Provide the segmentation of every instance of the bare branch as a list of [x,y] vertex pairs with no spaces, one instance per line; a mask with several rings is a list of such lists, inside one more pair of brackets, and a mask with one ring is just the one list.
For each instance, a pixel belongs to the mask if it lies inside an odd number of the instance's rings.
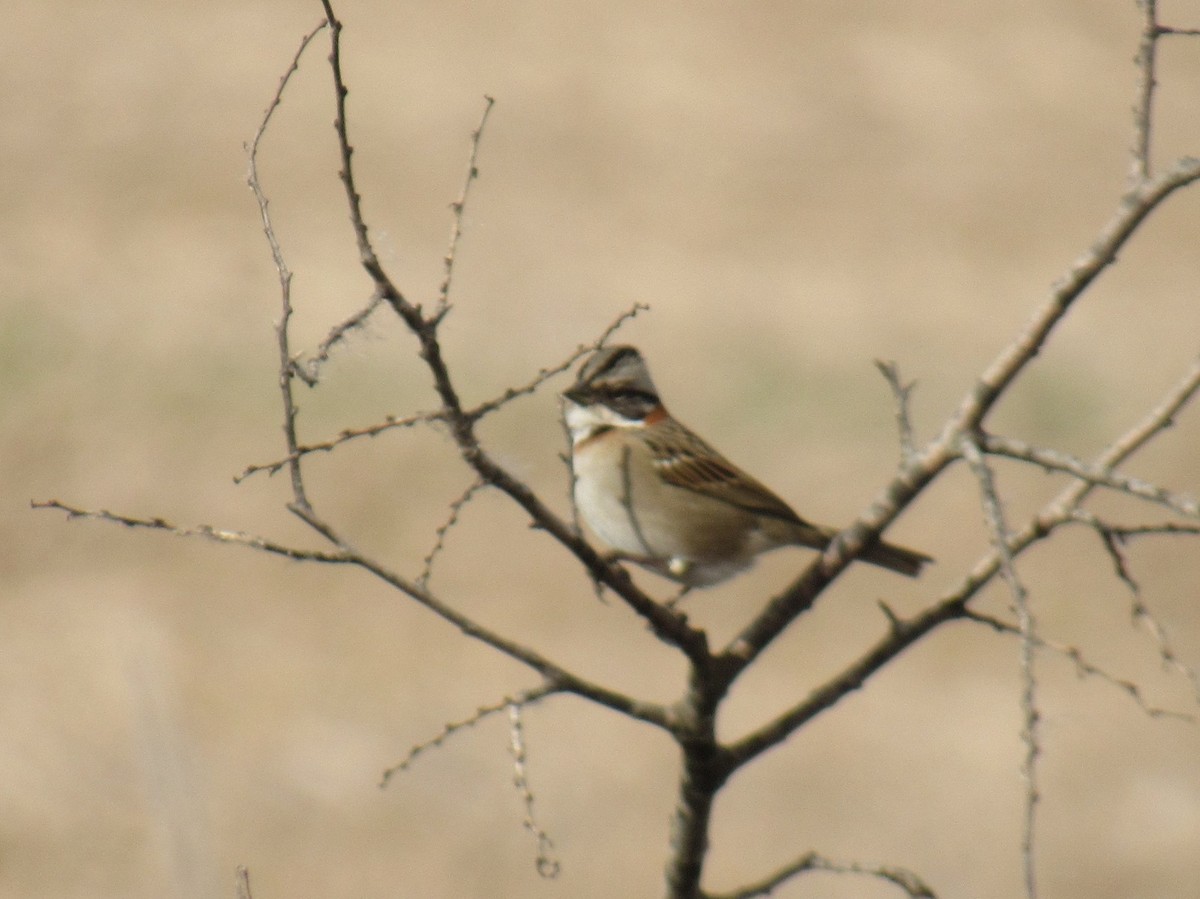
[[257,163],[258,148],[274,112],[281,103],[283,93],[292,75],[298,68],[300,57],[311,41],[326,23],[321,23],[304,36],[270,103],[248,148],[249,171],[247,181],[258,204],[262,225],[279,279],[281,295],[281,315],[276,328],[280,362],[278,386],[281,392],[284,415],[283,428],[289,456],[288,464],[295,504],[308,508],[297,450],[295,422],[297,413],[291,390],[291,361],[288,340],[288,327],[292,311],[290,300],[291,273],[287,266],[270,217],[268,200],[260,184]]
[[1022,773],[1026,786],[1022,846],[1025,888],[1027,899],[1036,899],[1037,887],[1034,851],[1035,843],[1036,808],[1039,800],[1037,762],[1040,752],[1038,729],[1037,681],[1034,669],[1034,651],[1037,644],[1036,621],[1029,603],[1028,593],[1013,564],[1014,556],[1010,547],[1010,535],[992,472],[977,444],[972,439],[963,439],[962,452],[979,484],[984,514],[1000,564],[1001,576],[1008,585],[1017,614],[1020,636],[1020,667],[1023,683],[1021,702],[1023,717],[1022,740],[1025,746]]
[[[1106,447],[1085,470],[1091,471],[1112,471],[1172,424],[1175,418],[1200,390],[1200,359],[1196,359],[1184,374],[1143,418]],[[1021,529],[1010,536],[1009,547],[1014,556],[1035,542],[1045,539],[1060,526],[1077,520],[1080,505],[1096,487],[1096,482],[1081,477],[1067,486],[1049,502]],[[999,558],[995,552],[982,559],[943,602],[953,602],[957,599],[968,598],[979,590],[999,572]]]
[[537,846],[535,864],[539,875],[547,879],[556,878],[560,872],[561,866],[556,856],[553,842],[538,823],[534,813],[534,797],[528,782],[527,767],[527,754],[521,717],[521,703],[511,703],[507,706],[510,720],[510,748],[514,765],[514,784],[524,806],[525,814],[523,825],[535,838]]
[[70,519],[89,519],[103,521],[128,527],[161,531],[179,537],[198,537],[220,543],[239,545],[295,560],[340,564],[346,564],[354,561],[343,552],[331,553],[292,547],[258,536],[234,530],[218,528],[205,524],[189,527],[177,526],[161,518],[141,518],[114,513],[104,509],[90,510],[73,507],[55,500],[32,502],[31,507],[37,509],[56,509],[65,512]]
[[404,418],[389,416],[382,422],[365,427],[345,429],[332,439],[318,443],[297,446],[293,454],[272,462],[251,465],[233,479],[236,484],[257,473],[266,472],[269,476],[276,473],[285,466],[306,455],[319,452],[330,452],[337,446],[343,443],[364,437],[374,437],[383,432],[393,429],[411,427],[418,424],[430,424],[445,420],[445,412],[423,412]]
[[[1195,723],[1196,719],[1192,715],[1154,706],[1147,701],[1141,688],[1134,682],[1117,677],[1087,660],[1080,649],[1074,646],[1050,640],[1039,635],[1034,638],[1039,648],[1068,659],[1074,666],[1079,678],[1092,677],[1105,682],[1127,694],[1149,718],[1172,718]],[[1017,636],[1022,635],[1018,626],[985,613],[968,610],[964,617],[971,621],[983,624],[1001,633]]]
[[[287,69],[281,77],[279,85],[262,118],[254,137],[249,145],[245,147],[252,161],[256,158],[258,147],[275,110],[281,104],[283,94],[292,76],[298,69],[301,57],[315,36],[326,26],[327,22],[323,20],[304,35]],[[250,174],[254,175],[253,165]]]
[[1121,199],[1118,208],[1090,248],[1078,257],[1067,272],[1054,283],[1050,295],[1023,331],[999,353],[964,398],[955,414],[950,417],[934,447],[939,449],[953,443],[959,435],[975,431],[1010,383],[1038,353],[1053,330],[1076,300],[1105,268],[1115,261],[1119,252],[1143,220],[1176,190],[1200,179],[1200,159],[1184,158],[1160,175],[1138,184]]
[[[1094,471],[1111,471],[1174,422],[1175,417],[1193,398],[1200,389],[1200,358],[1197,358],[1184,375],[1140,421],[1111,443],[1096,459],[1089,468]],[[1043,509],[1033,526],[1043,528],[1072,519],[1081,501],[1096,487],[1092,481],[1080,479],[1063,490],[1058,497]]]
[[251,894],[248,869],[244,866],[239,865],[236,870],[235,881],[236,879],[236,899],[252,899]]
[[1132,527],[1112,525],[1087,512],[1077,510],[1073,519],[1086,525],[1097,533],[1114,565],[1117,576],[1129,588],[1132,599],[1131,618],[1134,624],[1144,626],[1154,639],[1158,654],[1165,668],[1174,671],[1187,679],[1193,691],[1196,701],[1200,704],[1200,671],[1188,665],[1179,658],[1168,638],[1165,628],[1141,598],[1141,592],[1129,569],[1129,564],[1123,551],[1123,544],[1133,536],[1156,535],[1200,535],[1200,523],[1168,523]]
[[812,605],[818,595],[849,564],[853,556],[872,540],[934,479],[961,454],[960,441],[964,435],[976,433],[982,421],[1020,371],[1035,357],[1053,330],[1074,302],[1101,272],[1116,259],[1116,255],[1141,222],[1175,190],[1200,179],[1200,159],[1188,158],[1127,194],[1097,240],[1054,285],[1050,296],[1023,331],[997,355],[943,426],[942,433],[912,459],[856,522],[836,537],[822,555],[808,567],[784,593],[772,599],[755,620],[740,632],[720,656],[730,682],[785,628]]
[[388,301],[420,342],[420,354],[430,371],[443,406],[441,411],[463,459],[484,481],[497,487],[525,509],[538,527],[548,532],[583,563],[590,572],[612,589],[638,614],[646,620],[659,638],[706,664],[709,655],[705,633],[688,625],[685,617],[655,602],[635,585],[626,571],[604,560],[524,484],[492,459],[481,446],[474,431],[476,419],[465,412],[445,362],[437,336],[438,316],[426,318],[419,307],[408,302],[384,271],[371,244],[351,166],[352,149],[348,136],[345,111],[346,87],[342,76],[340,53],[341,24],[336,19],[329,0],[322,0],[331,28],[331,68],[333,72],[337,105],[335,125],[342,161],[341,175],[346,192],[362,265],[375,283],[377,291]]
[[1200,535],[1200,523],[1186,522],[1166,522],[1143,525],[1118,525],[1101,521],[1087,511],[1077,510],[1072,517],[1074,520],[1102,530],[1122,544],[1134,537],[1159,535],[1174,536],[1191,536]]
[[985,453],[1024,461],[1037,465],[1048,471],[1064,472],[1096,486],[1102,486],[1165,506],[1183,515],[1200,519],[1200,501],[1185,494],[1179,494],[1137,478],[1125,476],[1108,469],[1099,468],[1061,451],[1038,448],[1013,438],[985,434],[980,437],[979,446]]
[[1200,674],[1196,669],[1180,660],[1169,639],[1165,628],[1141,598],[1139,593],[1134,593],[1131,608],[1131,617],[1134,623],[1144,626],[1150,633],[1156,644],[1161,661],[1168,670],[1173,670],[1187,678],[1191,685],[1197,702],[1200,703]]
[[471,147],[467,169],[463,185],[458,198],[451,205],[453,220],[448,250],[444,258],[445,273],[439,291],[435,321],[440,320],[449,309],[449,297],[457,248],[463,232],[463,215],[470,187],[473,182],[478,176],[477,159],[480,142],[488,116],[495,102],[493,97],[484,95],[485,104],[478,127],[471,134]]
[[676,725],[675,716],[661,705],[639,700],[582,678],[526,646],[484,627],[439,599],[425,588],[396,574],[377,562],[355,551],[326,524],[311,512],[292,505],[291,509],[339,548],[333,553],[308,550],[287,546],[255,535],[204,525],[188,528],[176,526],[160,518],[145,519],[122,515],[103,510],[88,510],[72,507],[55,500],[30,503],[33,508],[57,509],[67,513],[69,518],[94,519],[129,527],[156,530],[180,537],[198,537],[222,543],[239,545],[295,560],[358,566],[396,588],[459,629],[463,634],[486,644],[535,670],[558,692],[573,693],[636,719],[671,731]]
[[1142,23],[1137,55],[1134,59],[1138,74],[1133,112],[1133,140],[1131,150],[1131,168],[1129,178],[1131,189],[1150,178],[1153,170],[1151,139],[1153,127],[1154,97],[1157,86],[1157,65],[1158,41],[1165,36],[1200,36],[1200,29],[1190,28],[1178,28],[1162,25],[1158,19],[1157,0],[1137,0],[1142,13]]
[[950,595],[909,619],[894,618],[889,621],[889,631],[839,673],[812,691],[798,703],[767,723],[725,747],[722,753],[725,767],[731,770],[740,767],[767,750],[781,743],[796,730],[858,689],[899,654],[930,632],[945,623],[963,617],[968,600],[974,595],[974,590]]
[[372,279],[380,296],[387,301],[413,331],[419,334],[421,327],[427,324],[419,307],[410,303],[386,274],[371,243],[361,204],[362,199],[357,189],[351,160],[354,151],[349,139],[346,111],[346,98],[349,92],[343,77],[341,59],[341,40],[342,24],[336,17],[330,0],[322,0],[331,36],[331,48],[329,62],[334,81],[336,113],[334,125],[338,141],[341,165],[339,176],[344,185],[361,264]]
[[892,866],[869,866],[854,862],[839,862],[833,861],[815,852],[807,852],[761,881],[728,893],[705,894],[705,899],[751,899],[755,897],[768,896],[790,879],[802,874],[816,871],[863,875],[887,881],[897,886],[912,899],[936,899],[936,894],[918,875],[905,869]]
[[1105,549],[1113,563],[1116,575],[1129,589],[1136,596],[1139,592],[1139,588],[1130,571],[1122,546],[1125,536],[1116,532],[1094,515],[1077,510],[1073,518],[1078,521],[1085,521],[1098,534]]
[[385,770],[381,777],[380,788],[386,788],[393,777],[409,768],[421,756],[430,750],[442,746],[448,738],[465,729],[472,728],[483,720],[514,705],[521,706],[530,705],[562,691],[551,684],[545,683],[537,687],[526,690],[512,696],[506,696],[496,703],[479,707],[472,715],[465,719],[445,724],[433,738],[414,745],[400,762]]
[[432,570],[435,560],[444,547],[445,539],[448,532],[457,522],[462,509],[480,489],[487,485],[483,481],[475,480],[450,504],[450,514],[446,521],[435,530],[435,544],[424,558],[422,571],[416,582],[423,587],[427,587],[432,574]]
[[364,326],[367,320],[382,303],[384,297],[376,292],[364,307],[333,327],[327,336],[318,346],[316,353],[307,360],[293,359],[291,365],[291,371],[311,388],[318,383],[320,369],[329,359],[333,349],[351,332]]
[[[889,632],[861,655],[855,662],[771,721],[724,748],[724,765],[733,770],[786,739],[791,733],[856,690],[888,662],[938,626],[965,616],[968,603],[1000,572],[1000,555],[994,549],[937,601],[910,619],[889,618]],[[1142,419],[1111,443],[1092,463],[1089,469],[1111,471],[1161,432],[1200,389],[1200,360],[1196,360],[1186,373]],[[1095,487],[1092,482],[1080,479],[1067,486],[1021,529],[1011,534],[1006,544],[1013,558],[1033,544],[1049,537],[1057,528],[1074,521],[1079,505]],[[739,652],[738,637],[718,659],[720,665],[728,664],[725,658]],[[813,565],[803,577],[816,578]]]
[[446,604],[429,591],[391,571],[376,561],[351,551],[347,561],[373,574],[381,580],[397,588],[460,630],[464,635],[481,641],[535,670],[558,692],[573,693],[636,719],[670,731],[674,726],[674,715],[660,704],[642,701],[620,692],[609,689],[576,675],[532,649],[493,631]]
[[896,362],[876,359],[875,364],[891,388],[895,402],[895,413],[899,435],[902,467],[910,464],[916,456],[914,437],[909,408],[911,394],[916,382],[903,383]]
[[1164,429],[1171,427],[1180,411],[1192,400],[1200,389],[1200,357],[1197,357],[1184,375],[1144,417],[1138,424],[1111,445],[1108,450],[1099,457],[1094,467],[1113,469]]
[[1138,73],[1133,114],[1134,133],[1131,155],[1130,188],[1134,189],[1151,176],[1151,137],[1154,93],[1157,84],[1156,77],[1157,43],[1163,31],[1157,21],[1157,0],[1137,0],[1143,15],[1142,29],[1135,63]]
[[515,398],[533,393],[546,381],[568,370],[578,361],[604,345],[618,329],[641,313],[649,310],[650,306],[636,302],[632,307],[619,315],[605,330],[598,339],[589,344],[581,344],[566,359],[554,366],[541,369],[533,379],[521,386],[507,389],[499,397],[486,401],[464,413],[469,418],[476,421],[497,410]]
[[[418,413],[405,417],[388,416],[383,422],[359,428],[347,428],[331,439],[316,443],[297,446],[295,454],[267,463],[253,463],[232,479],[239,484],[252,475],[263,472],[273,475],[296,459],[312,453],[329,452],[342,443],[365,437],[374,437],[387,430],[447,421],[445,409]],[[462,413],[472,419],[479,419],[500,408],[512,399],[535,392],[546,381],[567,370],[580,359],[600,346],[625,323],[650,307],[643,304],[635,304],[607,327],[599,339],[590,344],[582,344],[562,362],[555,366],[539,370],[538,375],[525,385],[507,390],[500,396]],[[293,370],[308,384],[307,376],[299,372],[300,363],[293,362]],[[372,306],[377,305],[381,300],[372,300]]]

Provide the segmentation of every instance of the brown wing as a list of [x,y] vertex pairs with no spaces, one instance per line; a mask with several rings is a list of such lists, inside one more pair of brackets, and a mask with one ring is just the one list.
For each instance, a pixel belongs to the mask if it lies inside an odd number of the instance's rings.
[[[786,503],[767,488],[726,459],[693,433],[672,419],[665,419],[643,437],[663,478],[667,483],[705,495],[756,514],[772,517],[801,527],[791,537],[797,543],[821,549],[834,534],[833,530],[814,525],[798,516]],[[861,557],[865,561],[913,577],[919,574],[922,566],[933,559],[924,553],[882,542],[866,548]]]
[[687,429],[670,418],[657,425],[644,439],[653,454],[655,464],[667,483],[711,497],[756,514],[766,515],[793,523],[807,524],[781,499],[759,482],[740,469]]

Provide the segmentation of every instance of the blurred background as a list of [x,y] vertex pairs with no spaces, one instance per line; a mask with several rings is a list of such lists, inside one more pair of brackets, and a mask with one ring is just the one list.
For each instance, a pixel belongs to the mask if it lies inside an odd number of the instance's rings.
[[[319,3],[52,0],[11,5],[0,41],[0,149],[5,163],[0,228],[0,897],[232,897],[235,865],[249,865],[255,897],[660,896],[678,759],[662,735],[566,697],[527,712],[528,779],[563,868],[558,881],[540,880],[515,790],[503,715],[458,735],[380,791],[378,777],[414,744],[535,679],[365,575],[29,510],[31,498],[245,530],[316,548],[320,541],[287,513],[285,478],[231,476],[282,454],[274,340],[279,288],[246,179],[244,148],[303,34],[320,20]],[[643,349],[674,412],[813,519],[840,525],[865,508],[898,459],[891,399],[871,360],[894,359],[912,380],[918,435],[928,437],[1113,211],[1127,174],[1138,18],[1133,0],[1020,2],[499,3],[342,1],[344,62],[359,186],[380,256],[410,299],[431,304],[483,94],[498,98],[481,147],[443,340],[468,402],[489,398],[565,357],[637,301],[653,306],[620,333]],[[943,895],[995,899],[1019,894],[1022,801],[1018,648],[1012,639],[961,624],[938,632],[732,782],[718,800],[706,885],[729,890],[812,848],[833,858],[909,866]],[[1041,654],[1042,749],[1037,861],[1045,897],[1186,899],[1200,882],[1200,733],[1194,724],[1148,717],[1121,691]],[[1145,413],[1196,357],[1199,194],[1194,188],[1155,213],[991,419],[994,430],[1089,457]],[[665,702],[681,694],[683,667],[620,602],[599,603],[576,565],[502,496],[483,494],[464,510],[431,581],[446,601],[593,678]],[[919,582],[855,568],[740,681],[719,725],[732,739],[823,682],[885,630],[877,599],[909,615],[949,588],[986,549],[976,489],[963,471],[952,471],[888,533],[939,558]],[[308,350],[368,297],[338,180],[326,35],[304,59],[261,150],[261,176],[294,280],[295,348]],[[348,445],[306,464],[312,500],[357,545],[413,577],[469,476],[444,434],[418,428]],[[1165,670],[1094,534],[1067,531],[1020,562],[1043,632],[1143,688],[1149,704],[1194,713],[1187,681]],[[429,378],[397,323],[383,312],[336,354],[317,390],[301,389],[301,435],[308,440],[435,406]],[[1200,666],[1200,553],[1195,542],[1153,537],[1129,547],[1130,568],[1182,661]],[[487,446],[562,512],[568,511],[556,394],[563,378],[486,421]],[[1163,45],[1156,158],[1200,152],[1200,42],[1176,37]],[[686,609],[721,644],[809,558],[787,550],[733,583],[689,597]],[[1125,470],[1186,492],[1200,488],[1198,408]],[[1017,525],[1062,486],[1056,477],[998,464],[1010,520]],[[862,878],[808,875],[779,896],[892,897],[897,890]],[[1161,520],[1156,508],[1100,497],[1093,507],[1126,524]],[[1200,3],[1161,3],[1167,23],[1200,27]],[[998,588],[978,608],[1007,614]]]

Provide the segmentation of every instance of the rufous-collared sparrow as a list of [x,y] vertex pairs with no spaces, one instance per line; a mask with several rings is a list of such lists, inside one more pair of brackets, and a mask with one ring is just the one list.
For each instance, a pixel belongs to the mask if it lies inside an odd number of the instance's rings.
[[[823,549],[838,531],[805,521],[774,493],[734,465],[670,415],[662,403],[639,351],[630,346],[609,346],[596,351],[581,367],[576,383],[564,392],[566,421],[571,435],[575,506],[584,522],[617,558],[633,561],[690,588],[716,584],[749,567],[758,554],[786,545]],[[910,576],[916,576],[931,556],[880,541],[867,548],[859,559]]]

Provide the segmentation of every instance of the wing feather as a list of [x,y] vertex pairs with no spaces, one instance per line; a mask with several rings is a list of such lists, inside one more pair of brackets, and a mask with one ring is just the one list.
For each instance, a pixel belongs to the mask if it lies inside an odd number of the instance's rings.
[[666,483],[714,498],[753,513],[765,515],[789,522],[807,524],[785,502],[766,487],[739,468],[690,431],[671,419],[658,424],[657,434],[646,435],[645,441],[652,453],[655,464]]

